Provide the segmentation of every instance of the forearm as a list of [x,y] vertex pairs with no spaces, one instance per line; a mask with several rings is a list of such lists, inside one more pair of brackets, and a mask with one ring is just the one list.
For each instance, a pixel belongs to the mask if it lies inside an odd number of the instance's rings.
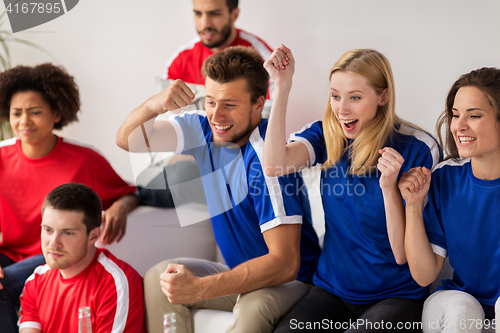
[[23,328],[18,332],[23,333],[41,333],[42,331],[38,329],[32,328]]
[[145,138],[149,137],[153,128],[154,121],[152,121],[158,114],[150,111],[145,102],[131,113],[119,129],[117,133],[116,140],[117,145],[123,149],[129,151],[143,151],[146,146],[145,142]]
[[406,222],[405,245],[406,254],[411,272],[413,277],[418,284],[422,286],[427,286],[435,280],[441,269],[444,259],[438,261],[437,256],[433,251],[425,230],[423,219],[423,211],[422,204],[406,205]]
[[119,198],[111,205],[109,209],[112,207],[117,209],[120,213],[126,214],[128,213],[137,207],[139,203],[139,200],[137,196],[133,194],[128,194]]
[[275,88],[270,116],[265,140],[264,153],[264,170],[267,176],[280,176],[289,172],[285,172],[286,166],[286,111],[290,89],[290,87],[277,84],[276,83]]
[[404,243],[405,237],[405,210],[402,197],[397,186],[392,187],[394,188],[383,190],[384,205],[386,214],[386,222],[389,241],[397,264],[401,265],[407,262]]
[[295,260],[284,260],[276,255],[268,254],[245,262],[226,272],[210,276],[203,277],[200,282],[205,286],[202,289],[205,293],[202,298],[207,299],[229,295],[246,293],[261,288],[277,285],[295,280],[300,266],[300,256]]

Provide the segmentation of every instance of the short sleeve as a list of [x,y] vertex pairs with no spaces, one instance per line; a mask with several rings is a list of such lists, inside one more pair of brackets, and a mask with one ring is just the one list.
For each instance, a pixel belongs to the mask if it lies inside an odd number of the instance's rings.
[[130,304],[125,333],[145,333],[144,318],[144,301],[143,280],[139,274],[135,272],[128,274],[129,286],[129,304]]
[[144,324],[144,312],[143,289],[142,279],[135,270],[123,262],[117,263],[110,259],[102,253],[98,257],[100,264],[104,267],[108,274],[104,280],[100,282],[100,291],[91,310],[95,315],[95,333],[109,333],[113,332],[134,333],[143,333],[145,329]]
[[206,117],[204,111],[194,111],[188,112],[179,115],[170,120],[176,132],[177,138],[177,147],[175,153],[180,153],[192,155],[194,156],[198,150],[202,150],[206,149],[207,143],[205,139],[205,133],[210,130],[208,123],[205,121]]
[[438,147],[437,142],[434,146],[430,147],[421,143],[420,147],[420,151],[413,155],[411,159],[406,160],[407,167],[406,168],[403,166],[404,169],[410,169],[414,167],[425,167],[431,171],[440,161],[438,157],[436,158],[433,152],[439,150],[439,145]]
[[103,209],[107,209],[119,198],[128,194],[134,194],[136,191],[136,187],[126,183],[114,170],[106,159],[97,153],[92,162],[93,172],[93,190],[97,193],[101,200],[103,205]]
[[292,134],[291,135],[288,141],[291,142],[298,141],[303,143],[307,148],[309,153],[310,159],[310,165],[313,166],[319,163],[323,163],[324,161],[325,142],[324,137],[322,125],[322,121],[317,121],[305,125],[301,130]]
[[[395,138],[400,142],[396,142],[395,145],[398,149],[404,158],[404,162],[401,168],[399,177],[404,172],[406,172],[412,168],[417,167],[425,167],[431,171],[440,162],[441,150],[436,140],[430,135],[422,130],[411,127],[404,124],[400,126],[399,131],[403,136],[399,135]],[[410,140],[407,142],[402,142],[406,140]]]
[[[95,301],[94,309],[90,309],[94,312],[95,320],[95,333],[109,333],[116,329],[115,321],[119,315],[117,308],[117,294],[115,285],[112,280],[107,279],[101,282],[99,297]],[[122,288],[124,293],[128,293],[128,288]],[[124,324],[119,326],[121,332],[122,332]]]
[[37,284],[35,280],[36,278],[36,274],[33,274],[26,282],[22,293],[20,297],[21,306],[20,310],[19,329],[27,328],[42,329],[39,317],[37,304],[36,299],[37,292],[36,287]]
[[434,252],[439,255],[445,258],[447,257],[447,248],[444,230],[442,222],[441,211],[439,203],[440,194],[439,191],[439,174],[437,169],[433,174],[428,196],[428,201],[424,208],[424,215],[423,215],[426,232],[430,243]]
[[259,225],[262,233],[281,224],[301,224],[303,212],[301,205],[301,195],[300,191],[306,191],[299,172],[279,177],[269,177],[265,175],[261,168],[256,168],[251,174],[249,185],[250,194],[254,202],[255,210],[259,220]]
[[165,69],[164,79],[167,80],[171,80],[182,79],[182,73],[184,72],[183,67],[183,65],[181,59],[175,54],[168,62]]

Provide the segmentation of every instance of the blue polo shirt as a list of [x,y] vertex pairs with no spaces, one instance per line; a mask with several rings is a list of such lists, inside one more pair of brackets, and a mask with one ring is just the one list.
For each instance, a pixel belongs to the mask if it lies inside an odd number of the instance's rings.
[[449,256],[450,263],[454,270],[453,279],[445,279],[437,290],[457,290],[466,292],[477,298],[489,316],[494,316],[494,306],[500,292],[500,179],[486,180],[476,178],[473,173],[470,159],[462,159],[457,161],[449,160],[441,163],[433,170],[432,179],[428,196],[429,200],[424,210],[424,219],[426,226],[427,235],[435,253],[443,257]]
[[301,233],[301,265],[297,279],[306,282],[311,282],[321,250],[319,246],[317,237],[312,225],[307,192],[300,174],[296,173],[280,177],[269,177],[264,174],[261,163],[263,156],[264,139],[268,120],[262,120],[252,133],[248,142],[241,147],[234,146],[228,147],[213,143],[211,129],[204,111],[183,113],[170,121],[176,130],[178,143],[176,152],[192,155],[198,163],[212,223],[215,239],[228,266],[232,268],[244,262],[269,253],[262,233],[282,224],[302,224]]
[[[348,157],[351,152],[347,151],[339,162],[321,173],[321,190],[326,222],[326,231],[323,250],[319,261],[318,270],[314,277],[315,284],[353,304],[367,304],[391,297],[401,297],[419,299],[428,296],[428,288],[422,288],[413,279],[407,264],[401,265],[397,264],[389,243],[383,197],[379,184],[380,173],[376,167],[371,168],[371,172],[361,176],[349,174],[350,161]],[[405,125],[398,125],[386,145],[393,148],[403,156],[404,160],[399,176],[413,167],[424,166],[430,169],[437,164],[440,155],[438,143],[427,133]],[[291,135],[290,141],[300,141],[308,148],[311,165],[324,163],[328,159],[321,121],[306,125],[301,131]]]

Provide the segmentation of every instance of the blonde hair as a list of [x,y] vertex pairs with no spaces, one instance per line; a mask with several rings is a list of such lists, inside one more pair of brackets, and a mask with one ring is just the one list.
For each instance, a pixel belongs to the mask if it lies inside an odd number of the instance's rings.
[[340,71],[357,74],[365,77],[370,85],[379,96],[387,89],[388,102],[384,105],[379,106],[375,117],[371,123],[359,133],[358,137],[349,145],[338,120],[332,110],[330,102],[328,102],[323,119],[323,128],[327,151],[327,159],[321,168],[326,170],[338,162],[345,153],[350,149],[351,162],[350,173],[360,176],[377,165],[379,156],[378,150],[384,147],[388,139],[395,129],[396,123],[405,123],[395,113],[395,95],[394,80],[390,64],[386,57],[377,51],[369,49],[357,49],[346,52],[336,63],[330,73],[330,79],[335,72]]

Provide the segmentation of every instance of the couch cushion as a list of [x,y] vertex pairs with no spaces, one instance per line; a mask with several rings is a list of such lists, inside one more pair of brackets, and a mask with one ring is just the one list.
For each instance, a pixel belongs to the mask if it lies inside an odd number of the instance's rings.
[[221,333],[226,331],[228,327],[234,323],[234,317],[232,312],[223,311],[206,309],[196,309],[191,311],[193,318],[193,325],[194,333]]
[[103,246],[99,240],[95,245],[106,248],[118,258],[128,263],[144,277],[147,270],[158,263],[165,260],[178,257],[192,257],[215,261],[215,250],[216,246],[210,221],[208,220],[184,227],[180,225],[178,215],[190,214],[199,219],[197,215],[198,209],[196,204],[187,204],[178,209],[155,208],[144,206],[140,206],[128,214],[126,235],[119,243]]

